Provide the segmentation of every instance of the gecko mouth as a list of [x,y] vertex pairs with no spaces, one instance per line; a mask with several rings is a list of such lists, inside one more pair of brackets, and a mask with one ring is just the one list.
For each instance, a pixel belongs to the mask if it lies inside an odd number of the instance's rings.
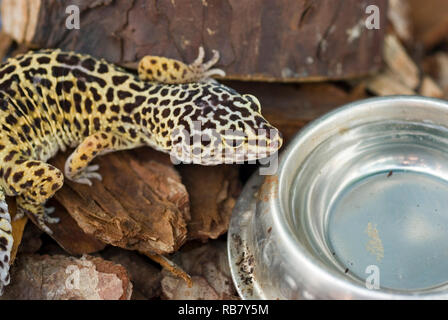
[[271,140],[261,139],[241,140],[243,139],[226,139],[226,143],[207,143],[207,146],[202,145],[176,144],[171,150],[172,156],[178,161],[185,163],[191,163],[205,165],[214,165],[226,163],[226,164],[250,162],[274,156],[276,156],[278,150],[282,144],[281,138]]
[[191,139],[190,134],[178,136],[172,141],[178,141],[171,147],[171,154],[176,161],[205,165],[213,165],[225,163],[228,164],[249,162],[270,157],[275,155],[282,145],[282,138],[280,133],[276,128],[272,127],[269,129],[261,129],[256,132],[250,132],[249,136],[242,132],[232,132],[232,134],[221,135],[216,132],[205,135],[205,138],[198,133],[193,135],[196,139]]

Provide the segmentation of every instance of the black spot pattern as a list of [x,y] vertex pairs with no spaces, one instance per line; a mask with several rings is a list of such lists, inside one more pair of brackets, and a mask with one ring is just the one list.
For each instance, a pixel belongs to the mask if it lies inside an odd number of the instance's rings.
[[[123,137],[111,142],[116,147],[129,147],[155,138],[160,147],[168,149],[174,142],[168,137],[174,128],[188,128],[194,120],[201,120],[205,128],[240,128],[264,126],[266,122],[259,114],[258,106],[251,99],[247,99],[219,84],[198,83],[180,84],[164,84],[142,81],[134,74],[89,56],[55,50],[26,54],[10,63],[0,65],[0,127],[4,135],[0,140],[0,150],[6,149],[3,154],[3,161],[12,161],[15,166],[30,164],[24,160],[31,156],[46,160],[55,153],[54,137],[58,138],[58,144],[76,145],[89,135],[109,133],[106,137],[116,134]],[[25,188],[34,188],[33,184],[40,180],[28,179],[28,170],[23,171],[0,166],[0,178],[18,183],[13,186],[7,185],[11,193],[20,192]],[[49,175],[53,182],[47,181],[47,190],[33,190],[27,196],[31,198],[38,194],[42,196],[50,195],[62,186],[61,180]],[[171,68],[182,72],[181,65],[175,62],[162,63],[157,65],[159,76],[161,70],[167,71]],[[46,177],[51,168],[43,172],[38,161],[37,166],[29,170]],[[194,153],[201,153],[203,149],[195,147]],[[96,148],[105,149],[106,145],[102,143]],[[90,155],[95,156],[97,151]]]

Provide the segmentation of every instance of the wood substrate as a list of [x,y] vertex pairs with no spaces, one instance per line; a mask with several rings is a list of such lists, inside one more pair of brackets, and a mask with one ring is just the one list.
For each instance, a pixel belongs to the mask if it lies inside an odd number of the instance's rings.
[[317,1],[301,0],[253,0],[249,1],[231,0],[175,0],[154,1],[148,0],[113,1],[108,0],[94,1],[77,1],[80,13],[80,29],[66,29],[67,6],[74,4],[72,0],[45,1],[41,0],[2,0],[3,27],[18,43],[26,43],[32,47],[49,48],[57,47],[101,57],[115,63],[132,67],[145,55],[161,55],[191,63],[196,58],[199,46],[205,46],[207,53],[216,48],[221,54],[219,65],[227,72],[227,79],[269,81],[309,81],[343,79],[364,76],[378,71],[382,64],[381,57],[382,40],[386,29],[386,14],[380,14],[380,28],[370,30],[364,27],[364,21],[368,16],[363,8],[374,4],[383,12],[387,12],[387,0],[346,0],[342,1],[326,0]]

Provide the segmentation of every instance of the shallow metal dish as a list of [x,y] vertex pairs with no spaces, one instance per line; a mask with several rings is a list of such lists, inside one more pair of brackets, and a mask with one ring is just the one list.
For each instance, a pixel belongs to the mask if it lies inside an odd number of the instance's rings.
[[240,296],[246,299],[373,299],[448,298],[448,102],[440,100],[409,96],[398,96],[364,100],[344,106],[312,122],[297,135],[281,155],[277,175],[269,176],[254,175],[247,184],[235,207],[228,234],[229,258],[232,275]]

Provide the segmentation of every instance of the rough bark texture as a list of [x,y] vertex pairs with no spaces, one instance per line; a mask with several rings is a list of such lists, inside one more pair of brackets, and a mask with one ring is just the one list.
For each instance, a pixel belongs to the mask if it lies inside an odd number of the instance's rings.
[[[26,42],[36,47],[56,47],[90,54],[121,64],[135,67],[137,61],[145,55],[161,55],[190,62],[196,57],[198,46],[205,46],[206,50],[217,49],[221,54],[220,66],[227,72],[227,78],[234,79],[273,81],[304,81],[356,77],[377,71],[381,64],[381,50],[386,21],[387,0],[281,0],[277,1],[265,0],[164,0],[160,1],[148,0],[117,1],[61,0],[57,1],[37,0],[3,0],[2,9],[4,29],[20,42]],[[381,26],[379,30],[368,30],[364,24],[367,17],[365,10],[368,5],[377,5],[380,10]],[[66,7],[71,4],[77,4],[80,9],[80,30],[66,28]]]
[[238,175],[238,166],[234,165],[223,165],[212,167],[204,167],[192,165],[179,166],[179,171],[182,177],[182,180],[189,192],[191,208],[191,220],[188,224],[188,239],[199,239],[205,241],[209,239],[215,239],[227,231],[232,211],[240,191],[241,187]]
[[162,294],[163,298],[171,300],[231,300],[238,299],[237,293],[232,281],[228,262],[226,242],[218,240],[195,248],[184,248],[177,254],[175,259],[177,263],[183,267],[186,272],[191,275],[192,285],[188,286],[185,281],[175,277],[170,273],[163,271],[164,276],[161,282]]
[[[100,164],[100,172],[104,178],[102,182],[95,181],[92,187],[75,183],[65,180],[63,188],[56,193],[55,197],[70,213],[84,232],[94,236],[104,242],[116,246],[151,254],[166,254],[177,250],[186,241],[186,221],[190,220],[188,195],[185,187],[181,184],[180,177],[169,161],[169,157],[148,148],[141,148],[134,151],[126,152],[119,152],[100,157],[94,162]],[[51,162],[62,169],[67,155],[58,154]]]
[[86,300],[129,300],[132,293],[132,285],[129,279],[127,271],[120,265],[102,259],[89,256],[85,256],[79,259],[60,255],[51,256],[47,255],[22,255],[12,270],[12,283],[5,289],[5,293],[0,299],[5,300]]
[[52,224],[50,227],[54,233],[50,236],[68,253],[74,255],[80,255],[99,251],[105,248],[106,244],[93,236],[93,235],[85,233],[77,224],[75,220],[60,203],[51,199],[47,205],[55,207],[55,211],[53,216],[60,218],[60,222],[56,224]]

